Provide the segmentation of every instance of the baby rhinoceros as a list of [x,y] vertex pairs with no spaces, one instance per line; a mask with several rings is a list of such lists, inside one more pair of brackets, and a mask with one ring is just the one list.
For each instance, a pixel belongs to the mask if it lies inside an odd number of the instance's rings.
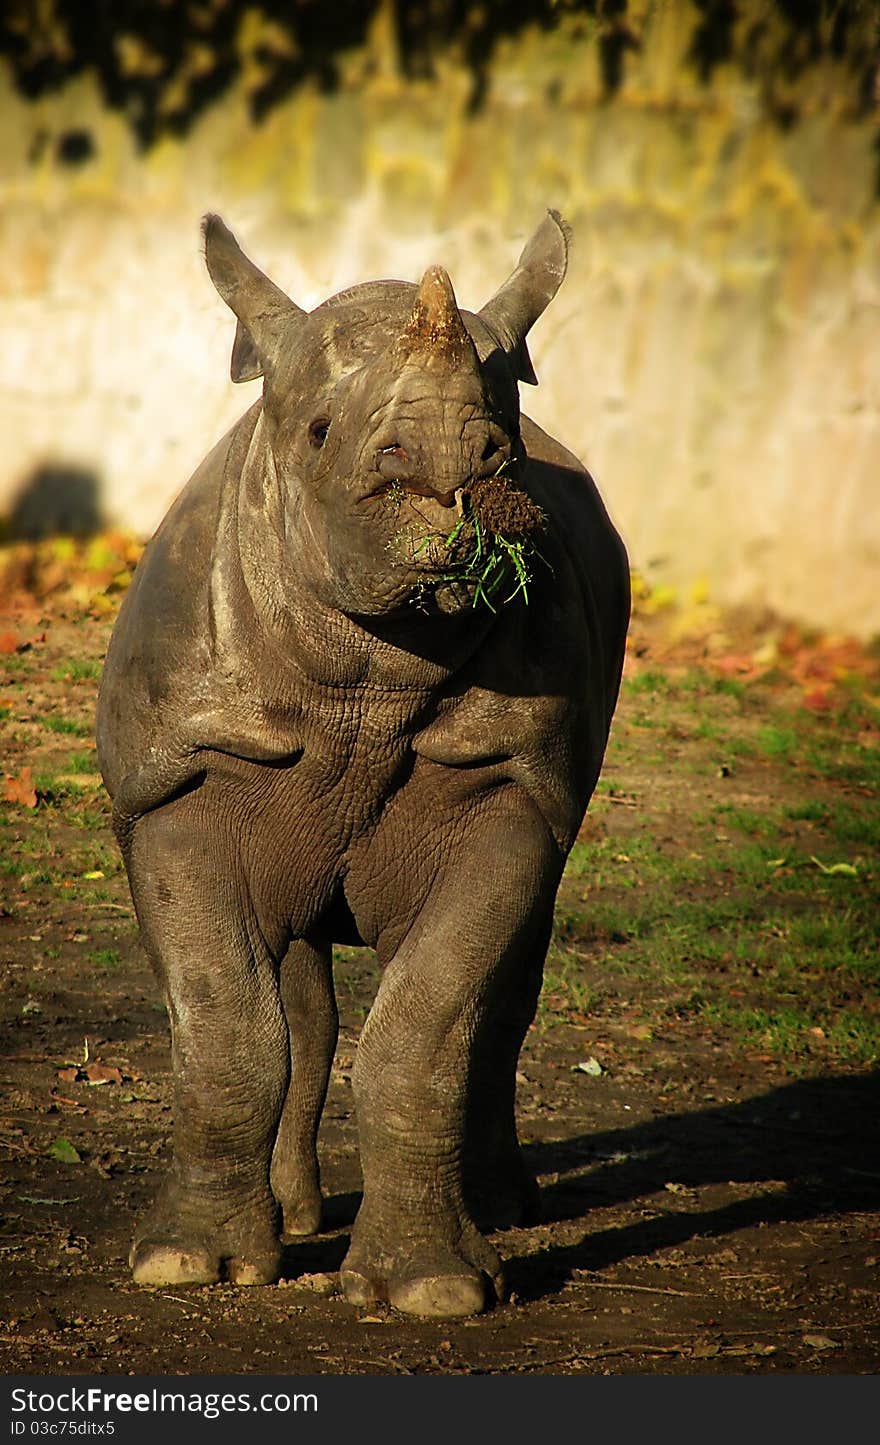
[[619,684],[629,611],[627,558],[586,470],[519,411],[518,381],[535,382],[525,337],[561,284],[567,265],[568,227],[551,211],[526,246],[514,272],[478,314],[460,310],[446,271],[432,266],[417,285],[389,280],[355,286],[305,313],[249,260],[218,216],[204,220],[206,263],[214,285],[237,317],[231,380],[263,379],[262,395],[200,465],[144,552],[113,632],[99,698],[98,750],[145,947],[165,990],[172,1035],[175,1110],[173,1167],[156,1203],[136,1234],[129,1262],[139,1284],[268,1283],[278,1278],[282,1240],[319,1231],[322,1209],[315,1141],[338,1032],[330,953],[335,942],[369,944],[382,967],[381,983],[360,1038],[353,1077],[364,1193],[340,1276],[347,1300],[436,1317],[471,1315],[504,1295],[501,1260],[480,1229],[521,1221],[534,1211],[537,1193],[520,1157],[514,1114],[517,1057],[537,1003],[558,881],[598,776]]

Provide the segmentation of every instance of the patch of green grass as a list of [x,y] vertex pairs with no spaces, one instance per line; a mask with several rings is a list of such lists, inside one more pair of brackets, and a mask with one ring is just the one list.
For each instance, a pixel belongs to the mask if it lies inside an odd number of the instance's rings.
[[18,871],[22,888],[29,888],[36,886],[54,883],[53,873],[44,866],[35,869],[26,867]]
[[880,1059],[880,1021],[855,1011],[843,1009],[829,1020],[819,1011],[814,1011],[795,1004],[776,1007],[758,1007],[721,1001],[711,1002],[705,1001],[700,1012],[707,1022],[742,1038],[747,1045],[758,1046],[786,1058],[802,1059],[819,1051],[834,1055],[839,1061],[869,1065]]
[[836,802],[831,808],[831,830],[838,841],[860,845],[875,849],[880,849],[880,807],[874,802],[870,807],[861,804]]
[[558,1012],[561,1004],[563,1009],[584,1013],[596,1005],[598,997],[587,975],[588,963],[575,952],[551,945],[545,965],[544,977],[539,1004],[539,1017],[545,1021],[550,1014]]
[[54,773],[39,772],[34,777],[34,786],[40,796],[41,804],[51,805],[78,795],[78,790],[75,784],[61,781]]
[[665,671],[654,668],[645,668],[625,680],[623,687],[626,693],[633,696],[638,696],[642,694],[657,695],[668,695],[672,688],[672,682]]
[[806,799],[796,804],[787,805],[784,810],[786,817],[794,821],[812,821],[825,822],[828,817],[828,805],[824,802],[814,799]]
[[750,695],[745,682],[741,682],[736,678],[722,678],[721,673],[703,672],[698,668],[691,668],[679,680],[679,687],[684,692],[690,692],[735,698],[740,701]]
[[58,682],[69,680],[76,681],[96,680],[100,677],[102,666],[100,661],[93,659],[70,659],[54,668],[50,675],[52,680]]
[[71,718],[55,715],[51,715],[40,720],[45,728],[54,733],[82,737],[87,736],[92,732],[91,724]]
[[94,752],[71,753],[66,770],[73,774],[91,774],[97,771],[97,758]]
[[110,816],[109,805],[105,812],[97,812],[90,809],[72,810],[66,815],[66,822],[70,825],[83,829],[90,832],[95,832],[102,828],[109,826]]
[[764,836],[778,831],[778,821],[775,815],[728,804],[723,804],[718,807],[716,816],[723,819],[727,825],[754,836]]
[[118,966],[121,962],[121,955],[118,950],[110,948],[94,950],[87,955],[87,961],[99,967],[113,967]]
[[775,759],[788,759],[798,748],[799,736],[796,730],[790,726],[766,725],[758,729],[757,742],[760,749],[767,757]]

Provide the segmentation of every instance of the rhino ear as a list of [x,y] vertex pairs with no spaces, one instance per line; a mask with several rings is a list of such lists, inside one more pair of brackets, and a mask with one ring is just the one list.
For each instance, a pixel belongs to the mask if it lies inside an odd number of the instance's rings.
[[252,336],[240,319],[237,322],[231,357],[230,372],[231,380],[235,383],[244,382],[258,378],[263,374],[263,366],[258,354]]
[[551,209],[523,250],[514,272],[478,314],[496,337],[509,358],[517,378],[532,384],[538,384],[526,346],[527,334],[556,293],[566,273],[570,230],[557,212]]
[[275,359],[281,339],[292,323],[305,318],[306,313],[296,306],[242,251],[233,235],[218,215],[209,214],[204,217],[202,223],[207,268],[218,293],[236,315],[238,322],[233,348],[230,372],[233,383],[258,378]]

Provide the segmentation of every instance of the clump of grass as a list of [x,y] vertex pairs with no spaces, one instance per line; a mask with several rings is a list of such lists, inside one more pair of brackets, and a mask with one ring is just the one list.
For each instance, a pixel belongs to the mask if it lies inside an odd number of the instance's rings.
[[120,951],[110,948],[104,948],[91,951],[87,956],[89,962],[99,967],[114,967],[120,965],[122,961]]
[[473,547],[462,559],[454,570],[440,575],[438,582],[463,581],[474,585],[472,606],[476,608],[481,602],[495,613],[499,593],[512,571],[514,584],[507,596],[500,599],[500,605],[506,605],[522,592],[525,604],[529,602],[528,589],[532,579],[529,563],[529,547],[524,538],[513,539],[493,533],[486,535],[478,517],[462,517],[443,542],[447,550],[453,550],[468,522],[472,522],[474,536]]
[[53,715],[44,717],[41,721],[43,726],[53,733],[82,737],[90,735],[91,725],[72,718]]
[[54,668],[51,674],[51,681],[87,681],[96,680],[100,677],[102,665],[100,661],[92,659],[72,659]]
[[[546,526],[546,515],[530,498],[502,476],[503,465],[496,474],[474,483],[466,497],[467,509],[445,537],[435,532],[424,537],[412,554],[414,561],[433,544],[441,543],[450,558],[450,567],[431,579],[431,585],[464,584],[473,588],[472,606],[486,605],[492,613],[521,595],[528,606],[533,559],[538,553],[532,538]],[[500,595],[506,585],[510,588],[505,596]]]

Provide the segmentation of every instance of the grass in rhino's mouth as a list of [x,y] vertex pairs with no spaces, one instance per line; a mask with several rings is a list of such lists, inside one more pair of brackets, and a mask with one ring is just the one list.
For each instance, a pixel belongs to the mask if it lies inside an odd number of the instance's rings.
[[529,497],[497,474],[474,483],[466,497],[466,510],[446,536],[435,532],[423,538],[412,554],[414,560],[439,543],[449,558],[449,569],[441,567],[432,579],[432,586],[463,583],[473,588],[472,606],[486,605],[493,612],[521,595],[528,605],[533,559],[540,555],[532,538],[546,526],[546,515]]

